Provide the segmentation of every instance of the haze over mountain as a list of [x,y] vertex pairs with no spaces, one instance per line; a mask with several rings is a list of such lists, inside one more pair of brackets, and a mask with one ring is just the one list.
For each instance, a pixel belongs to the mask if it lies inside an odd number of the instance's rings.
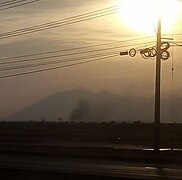
[[18,121],[27,121],[31,120],[35,121],[39,121],[42,119],[49,121],[57,121],[60,116],[64,121],[68,121],[71,113],[74,108],[75,108],[79,101],[92,95],[94,93],[86,89],[80,87],[78,88],[67,91],[54,94],[50,96],[44,98],[39,101],[31,106],[21,110],[10,116],[6,119],[13,121],[11,120]]
[[97,122],[106,122],[115,121],[119,122],[124,121],[128,122],[141,120],[139,121],[150,121],[152,120],[153,112],[151,111],[152,107],[152,104],[150,100],[146,98],[136,97],[122,97],[115,94],[113,94],[107,91],[102,91],[98,93],[97,93],[92,96],[85,99],[78,104],[77,108],[75,108],[71,115],[70,120],[92,122],[92,121]]
[[[64,121],[87,122],[108,122],[112,121],[121,122],[125,121],[128,122],[138,121],[139,120],[143,122],[152,122],[154,118],[153,118],[154,110],[153,99],[149,98],[137,97],[126,97],[117,95],[107,91],[94,92],[84,88],[80,87],[79,88],[73,89],[67,91],[54,94],[48,97],[44,98],[31,106],[23,109],[8,117],[6,120],[13,121],[39,121],[43,120],[48,121],[57,121],[59,117]],[[171,107],[168,99],[165,99],[162,104],[161,112],[162,122],[171,122]],[[180,122],[182,118],[182,114],[181,109],[182,104],[181,97],[175,100],[174,108],[175,112],[173,118],[176,122]]]

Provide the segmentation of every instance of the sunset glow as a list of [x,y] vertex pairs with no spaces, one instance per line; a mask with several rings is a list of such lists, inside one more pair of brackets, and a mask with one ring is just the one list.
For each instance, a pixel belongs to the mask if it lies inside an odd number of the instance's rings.
[[157,22],[158,16],[161,15],[162,21],[162,26],[163,32],[170,32],[171,30],[171,26],[174,25],[175,21],[176,21],[179,13],[179,9],[178,2],[175,0],[161,0],[161,2],[158,0],[152,0],[154,1],[146,0],[138,0],[136,1],[132,0],[120,0],[119,3],[119,9],[120,7],[119,14],[120,15],[122,22],[123,22],[128,26],[132,28],[137,31],[143,32],[147,34],[151,34],[155,33],[155,30]]

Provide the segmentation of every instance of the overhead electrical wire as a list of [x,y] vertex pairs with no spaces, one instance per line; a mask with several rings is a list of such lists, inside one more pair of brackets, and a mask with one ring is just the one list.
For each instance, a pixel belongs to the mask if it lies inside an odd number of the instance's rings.
[[[21,35],[25,34],[32,33],[49,29],[67,25],[92,19],[104,16],[113,14],[117,12],[117,6],[113,6],[106,8],[95,11],[89,12],[91,13],[86,13],[79,15],[54,21],[47,23],[42,24],[29,27],[16,30],[3,33],[0,34],[0,39],[2,39]],[[112,55],[96,58],[101,55],[103,54],[96,54],[91,57],[92,55],[85,57],[87,56],[77,57],[73,57],[73,59],[71,59],[63,60],[62,62],[75,61],[74,63],[68,64],[62,66],[47,68],[42,69],[23,72],[21,72],[5,75],[0,76],[1,80],[3,78],[12,77],[39,72],[47,71],[48,70],[52,70],[55,68],[62,68],[89,62],[92,62],[98,59],[109,58],[117,55]],[[66,56],[74,56],[102,51],[106,51],[114,49],[123,47],[124,46],[120,46],[116,47],[115,45],[115,47],[111,47],[103,49],[92,50],[81,52],[77,52],[65,54],[49,56],[44,57],[40,57],[29,59],[23,59],[17,61],[1,62],[4,63],[10,63],[22,63],[36,61],[48,58],[54,58]],[[14,69],[19,70],[23,68],[35,67],[39,67],[39,66],[51,64],[60,63],[60,62],[50,61],[52,62],[38,62],[38,64],[27,64],[19,66],[9,67],[8,66],[8,70],[12,70]],[[68,52],[65,50],[55,50],[57,51],[52,51],[40,53],[36,53],[27,55],[23,55],[15,57],[13,58],[23,58],[36,56],[41,55],[49,54],[53,54],[59,51],[63,51]],[[92,60],[80,62],[77,63],[76,61],[80,61],[84,59],[85,58],[93,58]],[[12,60],[12,57],[7,57],[3,59],[6,60],[11,58]],[[134,44],[129,45],[133,47]],[[142,43],[138,44],[136,45],[142,45],[140,44]]]
[[80,15],[74,16],[67,18],[50,22],[25,28],[19,29],[16,30],[3,33],[0,34],[0,39],[3,39],[18,36],[26,34],[33,33],[50,29],[55,28],[62,26],[68,25],[80,22],[97,18],[109,15],[114,14],[116,13],[118,8],[116,6],[112,6],[112,7],[101,9],[96,11],[88,12],[90,13],[85,13]]
[[7,0],[9,1],[0,2],[0,6],[1,5],[12,3],[14,3],[21,0]]
[[41,24],[32,26],[31,27],[23,28],[16,30],[4,33],[1,34],[7,34],[9,33],[22,31],[27,30],[34,28],[36,28],[49,25],[54,25],[55,23],[59,23],[63,21],[69,20],[82,17],[89,15],[94,15],[92,14],[99,13],[107,11],[106,12],[109,10],[115,10],[117,6],[110,6],[112,7],[108,7],[103,9],[92,11],[88,13],[84,13],[79,15],[72,16],[67,18],[65,18],[58,20],[53,21],[46,23]]
[[10,9],[21,6],[33,3],[40,1],[41,0],[30,0],[32,1],[25,0],[21,0],[19,1],[14,2],[7,4],[9,3],[5,4],[0,4],[0,11],[1,11],[5,10]]
[[168,35],[172,36],[170,35],[175,36],[182,36],[182,33],[173,33],[169,34],[163,34],[163,36],[170,36]]
[[118,54],[116,55],[111,55],[103,57],[90,60],[86,61],[78,62],[70,64],[68,64],[60,66],[53,67],[49,68],[39,69],[40,70],[35,70],[24,72],[16,73],[8,75],[4,75],[0,76],[0,79],[15,77],[25,75],[37,73],[48,71],[53,70],[60,69],[73,66],[84,64],[93,62],[98,61],[104,60],[106,59],[113,58],[117,56],[118,56]]
[[24,65],[16,66],[12,67],[0,68],[0,72],[4,71],[17,70],[28,68],[38,67],[48,65],[52,65],[64,63],[73,62],[79,61],[85,59],[89,59],[96,58],[108,55],[118,54],[118,51],[112,51],[110,52],[98,54],[96,54],[92,55],[94,54],[78,57],[73,57],[65,59],[57,60],[50,61],[46,62],[42,62],[35,64],[36,63],[32,64]]
[[18,1],[14,1],[8,2],[9,1],[2,3],[0,3],[0,8],[3,7],[16,4],[19,3],[21,3],[26,1],[28,0],[16,0]]
[[[70,64],[65,64],[61,66],[51,67],[35,70],[20,72],[17,73],[17,72],[9,74],[7,74],[0,76],[0,79],[8,78],[13,77],[19,76],[36,73],[41,72],[48,71],[61,68],[68,67],[85,63],[89,62],[93,62],[99,60],[112,57],[115,57],[119,55],[118,52],[114,51],[110,52],[108,52],[100,54],[89,54],[85,56],[78,57],[74,57],[65,59],[51,61],[39,63],[37,64],[31,64],[19,66],[11,67],[5,69],[1,69],[1,71],[14,70],[18,70],[28,68],[33,68],[48,65],[55,65],[64,63],[68,63]],[[128,46],[124,46],[122,47],[126,47]],[[88,59],[90,59],[92,60],[87,60]],[[83,60],[87,59],[85,61]],[[141,42],[140,45],[141,47]],[[132,45],[127,45],[130,46]],[[69,63],[72,62],[71,64]]]
[[[170,46],[182,46],[182,43],[180,42],[175,42]],[[180,43],[181,43],[181,44],[180,45]]]
[[[70,61],[70,58],[72,58],[71,61],[75,60],[73,59],[83,58],[83,56],[79,57],[70,57],[69,59],[63,59],[55,61],[56,60],[52,61],[45,62],[38,62],[37,64],[33,63],[35,64],[28,64],[10,67],[4,67],[6,68],[1,67],[0,70],[1,71],[13,70],[18,69],[26,68],[31,67],[35,67],[39,66],[46,65],[54,64],[62,62],[66,62]],[[92,50],[90,55],[90,52],[91,51],[87,51],[79,53],[76,55],[89,54],[90,56],[88,57],[94,57],[98,55],[105,55],[107,53],[108,55],[108,52],[104,52],[105,53],[99,54],[91,54],[97,52],[98,52],[97,50],[93,50],[93,52]],[[102,52],[108,50],[117,49],[123,47],[128,47],[132,45],[125,46],[127,45],[124,46],[120,46],[107,49],[99,49],[99,52],[101,51]],[[65,55],[67,58],[66,54],[60,55],[48,57],[44,57],[38,58],[36,60],[48,58],[51,59],[49,58],[54,58],[63,57],[63,55]],[[84,56],[84,58],[86,58],[89,56]],[[109,51],[110,54],[112,52],[110,51]],[[136,44],[134,45],[138,45],[140,44]],[[72,56],[72,54],[70,55]]]
[[54,55],[50,56],[40,57],[29,59],[25,59],[16,61],[12,61],[8,62],[0,63],[0,65],[5,64],[15,64],[25,62],[29,62],[41,60],[54,58],[63,57],[72,56],[84,54],[93,53],[103,51],[115,49],[121,48],[121,46],[116,46],[114,47],[105,48],[103,49],[91,50],[80,52],[75,52],[67,54]]
[[[126,45],[122,45],[118,46],[110,47],[99,49],[95,49],[84,51],[78,52],[74,52],[70,53],[62,54],[47,56],[39,57],[35,58],[25,59],[13,61],[4,62],[0,62],[0,65],[13,64],[15,64],[25,62],[29,62],[41,60],[46,59],[61,57],[77,55],[84,54],[92,53],[96,52],[105,51],[109,50],[122,48],[126,47],[146,45],[154,43],[156,41],[149,41],[151,42],[139,43],[134,43]],[[25,57],[24,55],[23,57]]]
[[6,61],[5,63],[1,63],[1,61],[5,61],[13,59],[17,59],[22,58],[30,57],[42,55],[51,54],[61,52],[69,51],[80,50],[89,48],[93,48],[101,46],[112,45],[112,44],[123,43],[136,41],[145,39],[154,38],[154,36],[148,36],[146,37],[142,37],[136,38],[125,40],[121,40],[109,42],[98,44],[91,45],[79,47],[70,48],[66,49],[60,49],[49,51],[41,52],[39,53],[27,54],[16,56],[6,57],[0,58],[0,64],[6,64]]
[[98,15],[91,16],[87,18],[83,18],[78,20],[71,21],[60,23],[62,24],[48,26],[46,27],[42,27],[29,30],[23,31],[25,32],[20,32],[9,34],[1,35],[0,33],[0,39],[2,39],[14,37],[27,34],[34,33],[42,31],[47,30],[54,28],[60,27],[62,26],[74,24],[76,23],[85,21],[101,17],[113,14],[116,12],[111,12],[109,13],[101,13]]

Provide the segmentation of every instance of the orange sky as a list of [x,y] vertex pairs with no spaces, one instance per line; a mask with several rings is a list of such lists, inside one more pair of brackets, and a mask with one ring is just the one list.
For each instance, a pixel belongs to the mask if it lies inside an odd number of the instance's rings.
[[[96,91],[105,89],[126,96],[137,96],[152,97],[154,93],[154,72],[155,60],[143,60],[139,55],[132,59],[129,57],[121,57],[118,55],[118,57],[104,61],[97,62],[68,68],[59,70],[19,77],[6,79],[0,79],[0,97],[1,101],[0,110],[0,116],[5,116],[33,103],[46,96],[68,89],[81,86]],[[118,40],[125,40],[148,36],[129,27],[119,18],[119,14],[116,14],[75,24],[33,34],[16,37],[3,40],[0,40],[0,57],[21,55],[54,50],[98,44]],[[111,6],[116,5],[119,1],[105,0],[101,1],[97,0],[90,1],[78,0],[68,0],[64,2],[57,0],[42,0],[42,1],[29,5],[0,12],[1,26],[0,33],[47,22],[84,13]],[[162,83],[162,96],[168,96],[170,92],[171,82],[171,62],[174,61],[175,70],[174,75],[174,91],[176,96],[182,96],[182,86],[181,81],[182,75],[181,47],[175,47],[171,49],[173,56],[168,61],[163,62]],[[182,32],[182,16],[179,17],[176,27],[171,27],[171,33],[177,34]],[[173,36],[176,41],[182,41],[182,36]],[[125,47],[121,50],[127,50]],[[142,43],[143,41],[138,42],[137,43]],[[118,54],[120,50],[118,49]]]

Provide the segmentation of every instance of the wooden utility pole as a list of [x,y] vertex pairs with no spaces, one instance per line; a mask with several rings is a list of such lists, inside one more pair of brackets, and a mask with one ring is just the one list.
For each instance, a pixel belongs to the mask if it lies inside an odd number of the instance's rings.
[[154,151],[158,152],[160,149],[160,132],[159,134],[160,126],[160,96],[161,78],[161,17],[160,15],[158,19],[157,36],[157,42],[156,49],[157,47],[156,64],[156,69],[155,86],[155,117],[154,115],[155,119],[154,123],[155,125],[155,136]]

